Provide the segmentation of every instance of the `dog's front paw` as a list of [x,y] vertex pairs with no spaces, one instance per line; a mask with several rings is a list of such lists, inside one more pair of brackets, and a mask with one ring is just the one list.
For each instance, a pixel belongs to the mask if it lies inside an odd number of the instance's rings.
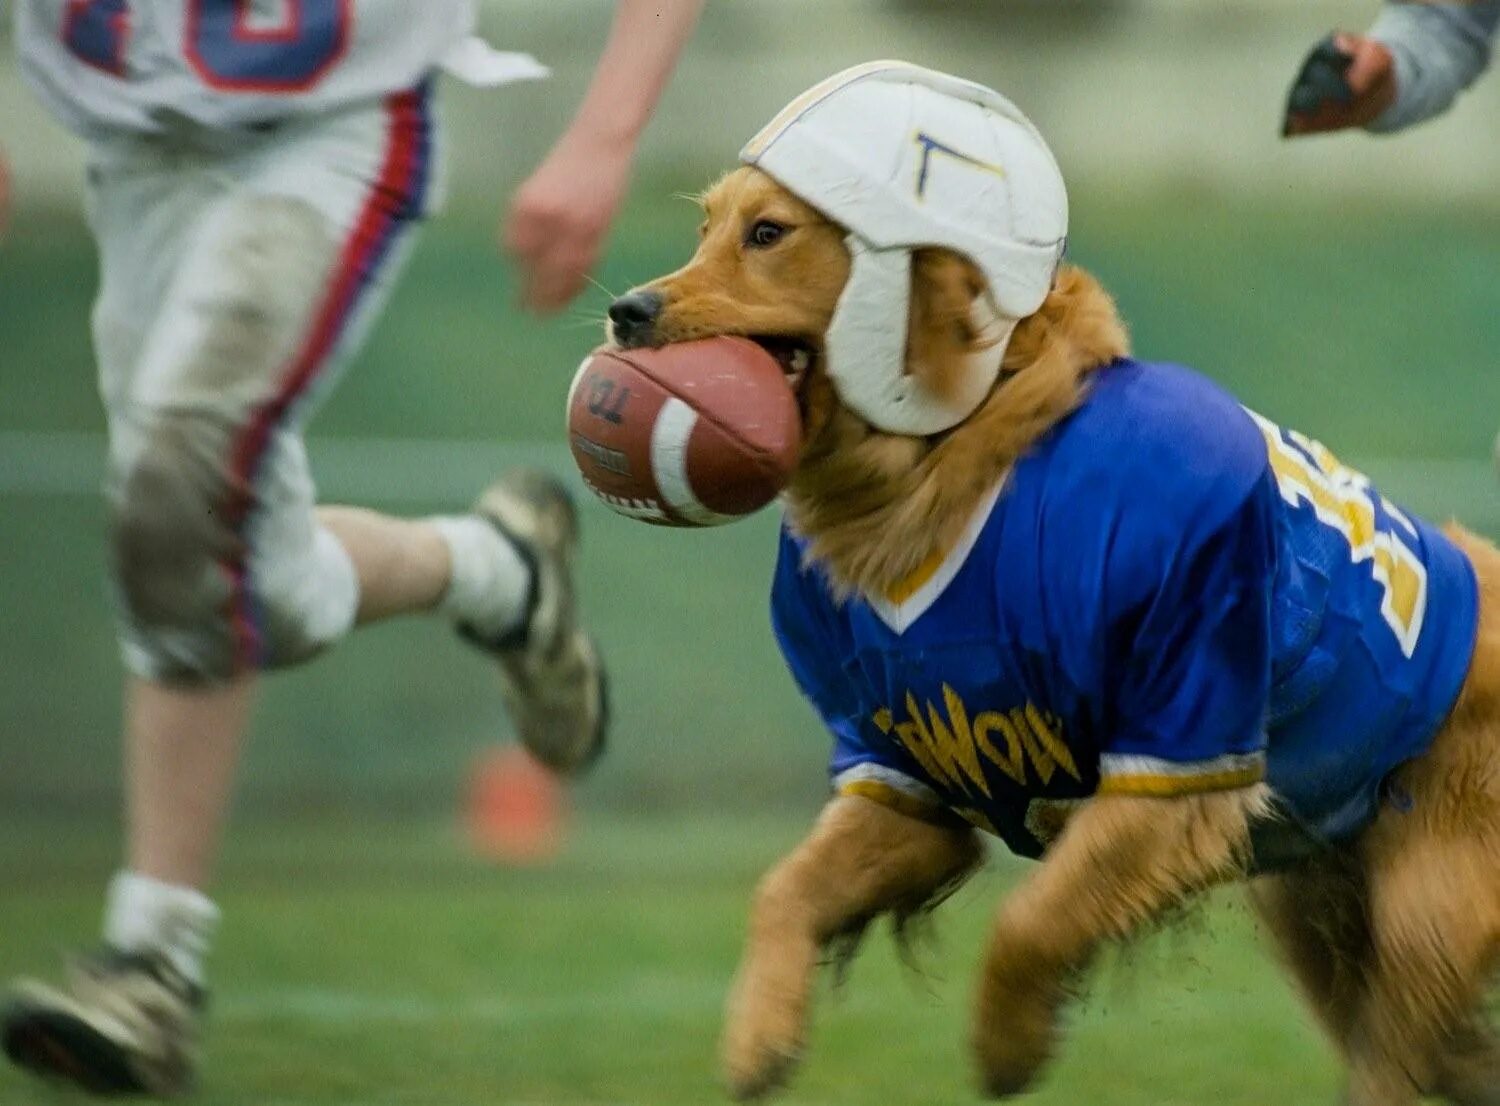
[[995,1099],[1019,1095],[1029,1088],[1052,1055],[1057,1041],[1057,1003],[1046,998],[1049,989],[1020,989],[1001,985],[994,976],[988,976],[980,992],[972,1043],[982,1093]]
[[766,1097],[786,1086],[800,1061],[800,1047],[788,1047],[785,1042],[762,1041],[733,1048],[726,1046],[724,1060],[724,1078],[729,1095],[737,1102],[752,1102]]
[[1014,1042],[998,1041],[992,1036],[976,1035],[974,1046],[979,1072],[979,1091],[987,1098],[1000,1099],[1020,1095],[1030,1088],[1038,1072],[1048,1057],[1048,1052],[1028,1052],[1016,1048]]
[[737,1101],[750,1101],[762,1098],[786,1086],[801,1059],[804,1015],[803,1004],[796,995],[757,985],[754,978],[740,981],[730,999],[721,1049],[723,1075],[729,1094]]

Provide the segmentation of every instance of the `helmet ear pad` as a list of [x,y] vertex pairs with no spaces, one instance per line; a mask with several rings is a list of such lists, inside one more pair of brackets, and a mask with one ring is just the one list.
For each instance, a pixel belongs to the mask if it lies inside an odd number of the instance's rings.
[[[876,428],[895,434],[924,438],[954,428],[974,412],[989,394],[997,378],[1006,345],[1017,320],[1001,317],[979,267],[956,251],[943,247],[872,249],[853,232],[846,238],[851,260],[850,274],[825,335],[824,366],[842,401]],[[920,287],[921,305],[912,297]],[[929,259],[919,266],[918,255]]]
[[[911,379],[915,391],[936,397],[943,404],[956,404],[969,384],[976,358],[998,362],[1004,333],[994,324],[983,276],[977,266],[953,250],[937,247],[913,250],[906,298],[907,318],[897,320],[905,345],[903,374]],[[860,412],[843,402],[827,371],[817,373],[803,386],[802,399],[810,440],[818,436],[818,431],[835,421],[835,411],[842,416],[839,440],[844,443],[875,433],[921,440],[925,434],[904,435],[871,424]],[[900,311],[901,303],[891,304],[891,310]]]

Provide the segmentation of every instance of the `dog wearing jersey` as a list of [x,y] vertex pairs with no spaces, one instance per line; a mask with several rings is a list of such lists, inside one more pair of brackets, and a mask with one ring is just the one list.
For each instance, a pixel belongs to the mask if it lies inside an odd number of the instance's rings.
[[1347,1065],[1349,1106],[1405,1106],[1430,1093],[1467,1106],[1500,1102],[1500,1049],[1480,1015],[1481,992],[1500,929],[1500,553],[1456,526],[1443,533],[1393,504],[1317,442],[1249,411],[1192,369],[1133,359],[1115,304],[1093,276],[1061,261],[1067,210],[1061,175],[1039,134],[1012,104],[983,87],[900,63],[874,63],[839,75],[799,97],[744,150],[742,166],[706,193],[700,247],[685,268],[628,293],[611,313],[615,341],[641,347],[728,333],[753,336],[780,357],[799,396],[806,442],[789,490],[772,602],[774,628],[791,673],[831,730],[833,796],[809,836],[759,884],[722,1045],[726,1080],[736,1098],[755,1098],[786,1083],[802,1051],[815,972],[825,949],[888,912],[900,922],[933,905],[977,867],[984,833],[1041,862],[997,910],[978,983],[972,1044],[984,1090],[1001,1097],[1030,1088],[1059,1043],[1058,1019],[1074,981],[1105,943],[1126,938],[1213,885],[1242,879],[1300,989]]

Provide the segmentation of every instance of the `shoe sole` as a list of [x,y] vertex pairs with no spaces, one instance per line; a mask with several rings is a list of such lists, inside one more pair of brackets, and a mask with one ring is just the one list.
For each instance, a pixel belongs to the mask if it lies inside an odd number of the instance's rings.
[[78,1018],[56,1011],[14,1006],[0,1013],[4,1029],[0,1045],[15,1065],[38,1076],[67,1081],[94,1095],[171,1094],[172,1090],[145,1086],[118,1046]]
[[[574,498],[565,485],[548,474],[538,470],[523,469],[511,471],[482,493],[474,505],[475,511],[495,524],[513,538],[530,529],[514,512],[530,513],[538,520],[556,511],[561,517],[561,530],[556,551],[548,547],[548,551],[567,559],[577,547],[579,535],[577,508]],[[539,534],[525,537],[527,543],[550,545],[539,541]]]

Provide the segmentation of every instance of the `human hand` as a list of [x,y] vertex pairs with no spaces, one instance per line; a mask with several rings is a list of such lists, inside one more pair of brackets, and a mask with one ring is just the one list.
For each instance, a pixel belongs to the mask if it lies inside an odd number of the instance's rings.
[[1362,127],[1377,119],[1394,102],[1397,93],[1394,60],[1387,46],[1373,39],[1337,32],[1323,39],[1306,58],[1290,89],[1282,133],[1288,137]]
[[633,144],[615,139],[569,131],[517,192],[502,227],[503,248],[520,263],[523,280],[523,302],[531,310],[545,314],[557,311],[576,298],[595,263],[627,186]]

